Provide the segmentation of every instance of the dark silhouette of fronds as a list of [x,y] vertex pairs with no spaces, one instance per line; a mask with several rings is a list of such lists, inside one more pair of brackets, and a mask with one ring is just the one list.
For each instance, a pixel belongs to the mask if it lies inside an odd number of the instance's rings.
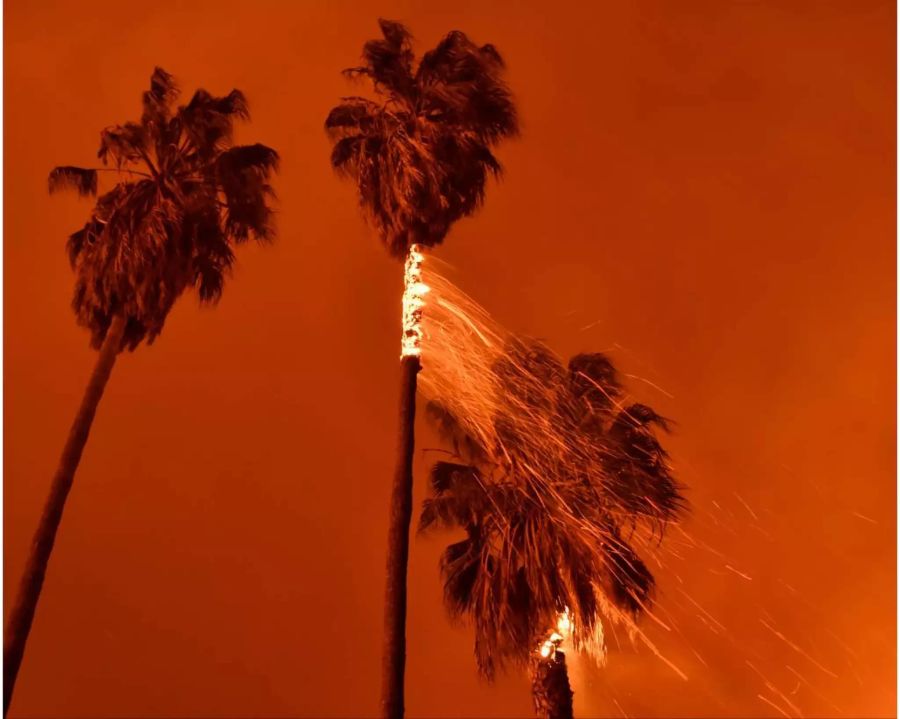
[[[464,419],[431,402],[428,415],[439,422],[440,433],[452,443],[458,460],[436,462],[431,471],[431,492],[421,511],[420,532],[441,528],[462,528],[467,537],[446,547],[441,562],[446,604],[451,615],[467,617],[475,627],[475,656],[481,673],[489,678],[506,663],[534,667],[536,650],[565,608],[574,616],[576,647],[588,641],[599,621],[632,622],[649,604],[654,586],[653,576],[630,542],[629,529],[640,523],[659,530],[686,506],[654,429],[667,429],[667,422],[646,405],[622,405],[622,384],[609,358],[599,353],[574,356],[566,368],[539,342],[513,339],[493,369],[498,394],[494,421],[498,447],[484,447],[466,435]],[[551,447],[530,427],[549,426],[566,441],[565,447]]]
[[175,300],[188,288],[195,287],[202,302],[217,301],[234,260],[234,246],[248,239],[267,240],[273,236],[270,175],[278,169],[278,153],[264,145],[232,146],[234,122],[250,118],[245,96],[236,89],[221,98],[199,89],[185,105],[175,106],[179,92],[172,75],[156,67],[142,101],[141,121],[112,126],[102,130],[98,156],[105,168],[56,167],[49,175],[49,191],[73,189],[83,196],[98,194],[98,172],[114,171],[120,181],[99,197],[85,226],[70,236],[67,247],[76,278],[73,306],[79,323],[90,330],[93,346],[100,347],[114,315],[121,314],[127,320],[123,344],[132,350],[143,340],[150,342],[158,335]]
[[403,259],[412,243],[430,247],[441,243],[454,222],[473,213],[483,202],[487,177],[500,175],[501,167],[491,149],[501,140],[518,132],[517,111],[503,77],[504,63],[493,45],[476,45],[463,32],[453,31],[416,63],[409,32],[401,23],[379,20],[383,38],[365,43],[361,65],[344,71],[349,76],[369,79],[377,98],[345,97],[329,114],[324,125],[333,139],[332,166],[356,181],[362,206],[392,255]]

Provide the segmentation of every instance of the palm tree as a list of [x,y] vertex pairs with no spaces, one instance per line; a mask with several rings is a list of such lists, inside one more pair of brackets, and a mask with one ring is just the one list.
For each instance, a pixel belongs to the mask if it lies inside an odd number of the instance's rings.
[[517,115],[510,93],[502,77],[504,64],[493,45],[478,46],[460,31],[451,32],[416,64],[410,33],[402,24],[379,19],[382,36],[363,45],[363,65],[345,70],[345,75],[369,78],[376,98],[346,97],[330,112],[324,124],[333,141],[331,160],[334,170],[356,182],[360,203],[391,256],[407,260],[403,350],[401,356],[400,416],[397,459],[390,506],[385,603],[382,696],[382,710],[384,717],[402,717],[405,655],[406,580],[412,500],[412,468],[417,373],[420,367],[417,324],[421,309],[421,297],[416,296],[419,247],[431,248],[441,243],[456,220],[472,214],[483,202],[487,177],[499,175],[501,168],[491,149],[502,139],[517,134]]
[[99,172],[113,172],[118,181],[107,193],[100,195],[86,224],[68,238],[67,249],[76,280],[72,304],[78,323],[91,333],[91,345],[99,351],[98,360],[67,440],[34,539],[19,590],[8,619],[4,641],[4,715],[8,710],[62,514],[97,408],[119,352],[153,340],[160,333],[173,303],[186,289],[195,288],[202,303],[216,303],[234,261],[234,247],[250,239],[268,242],[273,236],[270,177],[278,165],[278,153],[265,145],[232,146],[234,122],[249,119],[247,100],[238,89],[221,98],[199,89],[185,106],[173,107],[179,92],[172,76],[157,67],[143,96],[142,119],[102,130],[98,155],[103,168],[57,167],[49,175],[49,190],[73,189],[83,196],[97,196]]
[[[572,717],[572,699],[563,652],[557,649],[563,636],[555,633],[561,615],[577,648],[588,648],[602,637],[601,618],[633,628],[635,618],[648,607],[655,580],[625,535],[638,523],[648,523],[654,533],[681,512],[684,502],[653,427],[667,429],[667,422],[644,404],[623,405],[621,385],[612,363],[600,353],[576,355],[565,367],[538,342],[513,340],[492,369],[499,399],[492,433],[498,446],[486,446],[467,429],[466,418],[455,416],[442,404],[433,401],[428,408],[442,435],[451,442],[457,462],[439,461],[431,468],[431,496],[423,505],[419,531],[461,527],[467,537],[446,547],[441,562],[446,607],[453,617],[469,617],[475,628],[475,655],[479,672],[490,680],[499,666],[514,664],[530,669],[535,712],[543,719]],[[532,427],[553,428],[550,442]]]

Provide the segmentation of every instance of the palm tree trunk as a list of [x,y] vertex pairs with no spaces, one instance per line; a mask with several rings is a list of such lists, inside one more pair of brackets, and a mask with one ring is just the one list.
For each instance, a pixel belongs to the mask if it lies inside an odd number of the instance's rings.
[[8,618],[4,638],[3,674],[4,680],[4,718],[7,713],[45,577],[48,564],[68,494],[88,437],[94,416],[121,346],[125,325],[124,317],[115,316],[108,330],[80,407],[69,433],[39,524],[34,536],[30,553],[14,604]]
[[419,356],[409,355],[401,358],[401,376],[397,459],[392,489],[389,524],[384,618],[382,694],[382,718],[387,719],[400,719],[404,713],[404,678],[406,650],[407,569],[409,550],[409,537],[412,509],[412,472],[417,375],[420,368]]
[[546,659],[542,658],[536,659],[532,666],[532,692],[533,704],[536,716],[540,719],[573,719],[573,693],[570,687],[564,653],[557,649],[551,657]]

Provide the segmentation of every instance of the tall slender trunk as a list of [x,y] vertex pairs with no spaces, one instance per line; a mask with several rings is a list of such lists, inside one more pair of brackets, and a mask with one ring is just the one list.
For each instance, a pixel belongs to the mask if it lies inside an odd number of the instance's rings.
[[12,610],[5,628],[3,667],[4,717],[7,714],[29,634],[67,497],[69,492],[88,437],[94,416],[121,346],[125,325],[124,318],[117,315],[113,319],[99,353],[97,361],[67,440],[38,526],[33,539],[31,550]]
[[406,650],[407,569],[409,550],[409,537],[412,509],[412,472],[417,375],[420,368],[419,356],[408,355],[401,358],[401,375],[397,459],[391,497],[387,555],[387,577],[385,594],[382,678],[382,718],[387,719],[400,719],[404,713],[404,678]]
[[557,649],[551,657],[536,659],[532,665],[532,692],[533,704],[536,716],[540,719],[573,719],[573,693],[570,687],[564,652]]

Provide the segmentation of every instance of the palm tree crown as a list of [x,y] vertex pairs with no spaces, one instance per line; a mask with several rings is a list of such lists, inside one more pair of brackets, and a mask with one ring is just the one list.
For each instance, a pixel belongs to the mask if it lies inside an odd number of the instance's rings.
[[517,111],[502,76],[505,65],[493,45],[476,46],[463,32],[452,31],[416,65],[409,32],[401,23],[379,20],[383,38],[365,43],[362,66],[345,70],[347,75],[369,77],[378,101],[362,97],[345,97],[329,114],[325,124],[334,142],[331,160],[334,168],[356,180],[361,204],[393,256],[403,258],[412,243],[430,246],[440,244],[455,221],[474,212],[482,204],[488,175],[500,175],[500,165],[490,149],[502,139],[518,133]]
[[[588,646],[602,617],[633,627],[633,618],[647,607],[654,583],[652,574],[631,545],[628,531],[644,521],[654,532],[679,513],[685,504],[653,428],[667,429],[666,421],[645,405],[623,406],[621,386],[612,363],[601,353],[573,356],[566,369],[540,342],[513,340],[492,370],[502,396],[495,414],[493,431],[499,447],[483,446],[446,407],[432,401],[428,410],[443,435],[452,442],[459,462],[438,461],[431,470],[432,497],[424,501],[419,531],[440,527],[464,529],[467,537],[448,546],[441,561],[446,603],[452,616],[469,616],[475,627],[475,656],[481,673],[490,678],[504,663],[526,664],[566,608],[575,618],[574,644]],[[543,423],[567,443],[557,448],[522,428]],[[518,422],[517,416],[541,417],[538,423]]]
[[[115,315],[122,315],[126,321],[123,345],[133,350],[143,339],[151,343],[161,330],[174,301],[189,287],[195,287],[202,302],[216,302],[222,293],[224,281],[234,261],[233,246],[251,238],[264,242],[273,236],[272,213],[268,203],[274,194],[268,181],[278,165],[278,153],[265,145],[232,146],[234,121],[249,119],[247,100],[238,89],[221,98],[199,89],[185,106],[173,107],[179,92],[172,75],[156,67],[144,97],[142,119],[102,130],[98,157],[107,169],[128,176],[98,198],[88,222],[68,239],[67,248],[76,279],[73,307],[79,323],[91,331],[93,345],[99,348]],[[49,176],[49,190],[74,189],[84,196],[98,194],[98,169],[64,166],[55,168]]]

